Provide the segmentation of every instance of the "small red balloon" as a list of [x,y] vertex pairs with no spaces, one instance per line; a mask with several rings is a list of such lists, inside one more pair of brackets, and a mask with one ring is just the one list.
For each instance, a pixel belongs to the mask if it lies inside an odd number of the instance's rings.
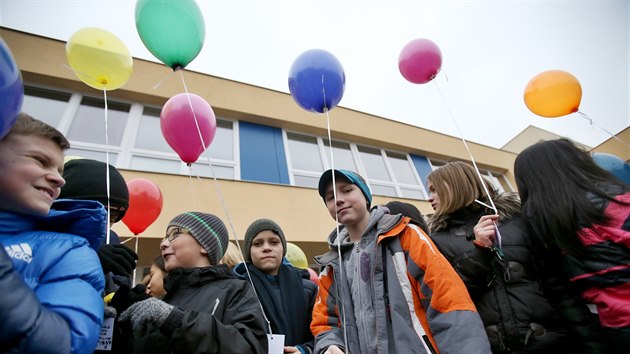
[[161,212],[163,204],[163,199],[161,191],[156,184],[149,180],[144,178],[136,178],[128,181],[127,184],[129,191],[129,208],[122,220],[134,235],[138,235],[145,230],[157,219]]

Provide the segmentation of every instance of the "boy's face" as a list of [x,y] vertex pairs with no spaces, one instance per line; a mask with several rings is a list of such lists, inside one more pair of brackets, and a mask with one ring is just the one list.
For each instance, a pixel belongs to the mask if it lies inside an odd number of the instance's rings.
[[[344,180],[336,180],[336,196],[337,198],[336,205],[333,193],[332,183],[328,186],[324,195],[327,207],[330,214],[333,219],[337,219],[342,224],[346,226],[351,226],[359,223],[369,216],[369,212],[367,208],[367,201],[359,187]],[[337,213],[337,218],[335,216]]]
[[165,269],[169,272],[177,268],[187,268],[202,267],[210,265],[207,252],[195,238],[187,231],[179,227],[170,227],[167,231],[167,235],[160,244],[161,254],[165,262]]
[[61,188],[65,183],[62,177],[64,158],[62,149],[52,141],[43,137],[29,135],[13,134],[0,141],[0,209],[8,211],[32,215],[47,215],[54,200],[59,196]]
[[252,241],[250,252],[252,262],[255,266],[266,274],[273,275],[278,275],[278,270],[282,262],[283,252],[284,251],[281,238],[273,232],[269,230],[264,230],[257,234]]

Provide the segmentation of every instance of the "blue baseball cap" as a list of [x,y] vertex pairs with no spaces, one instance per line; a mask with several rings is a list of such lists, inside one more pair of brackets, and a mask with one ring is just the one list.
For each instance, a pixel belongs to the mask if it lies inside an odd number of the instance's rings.
[[[365,197],[368,203],[368,208],[370,207],[372,200],[372,195],[364,179],[360,175],[355,172],[347,170],[339,169],[335,169],[335,178],[338,179],[340,178],[352,184],[357,185]],[[328,185],[332,183],[333,171],[331,168],[322,174],[319,180],[318,187],[320,197],[324,198]]]

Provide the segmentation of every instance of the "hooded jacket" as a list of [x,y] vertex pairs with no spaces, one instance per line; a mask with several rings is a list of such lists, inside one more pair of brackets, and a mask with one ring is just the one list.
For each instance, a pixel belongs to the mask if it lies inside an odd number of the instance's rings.
[[35,352],[40,353],[92,353],[97,343],[103,318],[103,302],[101,295],[104,285],[104,276],[95,250],[105,236],[106,226],[106,212],[100,203],[92,201],[59,200],[54,203],[48,215],[43,217],[0,211],[0,242],[7,252],[0,255],[0,290],[4,296],[0,306],[0,352],[17,353]]
[[164,286],[166,293],[163,302],[176,306],[161,326],[150,324],[144,335],[131,337],[131,333],[127,333],[130,339],[128,353],[211,353],[222,354],[267,353],[267,339],[263,317],[258,301],[249,283],[233,277],[226,265],[196,268],[178,268],[170,272],[164,279]]
[[296,346],[303,352],[308,353],[312,352],[313,344],[313,336],[310,330],[310,325],[312,318],[312,313],[317,291],[317,286],[309,280],[310,276],[306,270],[295,268],[287,262],[282,262],[277,276],[268,276],[259,271],[251,262],[237,264],[233,271],[239,278],[249,282],[245,267],[247,264],[256,292],[271,326],[272,333],[285,334],[285,346]]
[[[369,242],[350,243],[346,229],[339,232],[340,246],[336,230],[329,235],[329,252],[315,259],[324,268],[320,276],[319,290],[310,328],[315,336],[315,353],[323,353],[331,344],[346,349],[350,353],[362,353],[362,342],[374,342],[379,353],[430,353],[429,346],[434,348],[437,354],[461,353],[464,347],[467,353],[490,353],[490,347],[480,319],[462,281],[426,234],[416,225],[410,224],[410,219],[399,215],[386,215],[379,206],[371,210],[370,225],[363,237]],[[350,253],[360,248],[369,249],[371,243],[372,250],[358,260],[358,278],[354,278],[350,285],[345,264],[351,257]],[[356,299],[352,294],[358,293],[352,287],[371,287],[371,294],[369,298]],[[364,328],[363,321],[374,323],[375,328]],[[342,255],[342,263],[338,256],[338,245]],[[374,316],[362,318],[356,315],[362,311],[364,316]],[[373,311],[364,310],[368,303]]]
[[[554,259],[536,239],[529,236],[526,224],[520,216],[520,203],[516,194],[508,193],[496,197],[493,201],[499,212],[498,227],[501,239],[500,254],[473,244],[474,234],[473,228],[487,211],[474,204],[437,219],[429,220],[432,227],[431,238],[458,273],[466,285],[484,323],[493,351],[499,353],[600,352],[591,348],[597,348],[597,343],[586,343],[582,341],[570,342],[568,323],[572,322],[576,326],[596,326],[595,322],[585,305],[567,288],[569,284],[562,278],[558,258]],[[570,346],[579,343],[575,348]]]
[[617,185],[608,184],[599,186],[607,195],[616,201],[611,201],[595,195],[589,195],[589,199],[595,206],[604,211],[607,222],[600,224],[586,225],[578,232],[578,236],[585,247],[585,254],[578,256],[565,254],[563,258],[565,271],[571,282],[577,286],[585,300],[596,305],[602,326],[606,327],[630,329],[630,193]]

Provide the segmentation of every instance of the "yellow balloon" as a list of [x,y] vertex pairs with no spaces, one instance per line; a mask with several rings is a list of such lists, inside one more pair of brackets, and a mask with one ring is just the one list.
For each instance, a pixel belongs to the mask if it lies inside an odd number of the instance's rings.
[[530,80],[525,89],[524,96],[525,103],[529,110],[538,115],[543,117],[552,118],[563,116],[578,111],[582,95],[582,90],[579,81],[571,74],[567,72],[559,70],[551,70],[541,73]]
[[74,33],[66,45],[66,55],[70,66],[78,78],[88,85],[96,89],[103,90],[114,90],[124,85],[128,80],[132,71],[133,61],[127,48],[123,42],[113,34],[105,30],[97,28],[84,28]]
[[304,269],[308,269],[308,263],[307,258],[304,252],[296,245],[287,241],[287,251],[285,257],[294,267]]

